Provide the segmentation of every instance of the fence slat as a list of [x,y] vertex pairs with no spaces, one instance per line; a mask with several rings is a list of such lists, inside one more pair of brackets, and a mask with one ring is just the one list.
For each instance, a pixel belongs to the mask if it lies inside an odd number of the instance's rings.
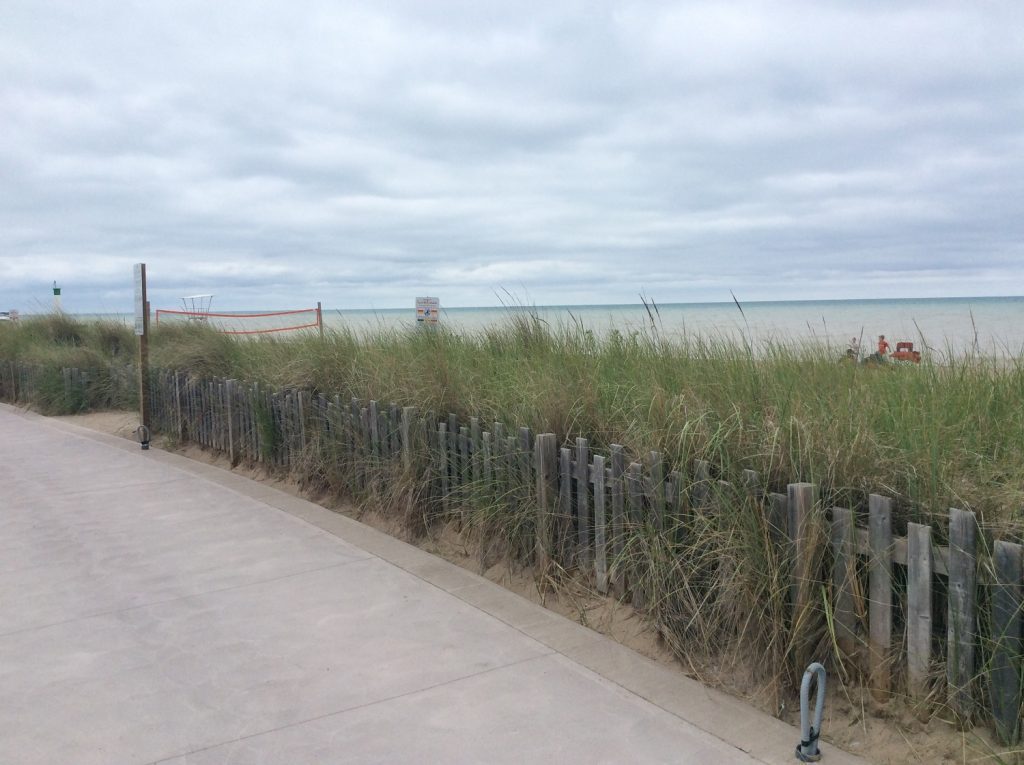
[[567,568],[576,557],[577,538],[573,515],[572,490],[572,459],[571,450],[567,447],[561,447],[559,451],[559,521],[558,526],[559,544],[558,548],[562,564]]
[[611,484],[610,489],[612,525],[612,585],[614,594],[620,599],[624,596],[626,588],[626,576],[623,556],[625,537],[625,522],[624,481],[625,463],[624,450],[622,446],[617,444],[610,444],[611,470]]
[[928,695],[927,685],[931,658],[932,618],[932,567],[931,526],[908,522],[907,640],[908,685],[912,694],[922,698]]
[[442,507],[446,514],[451,510],[451,503],[449,477],[449,453],[447,441],[447,423],[439,422],[437,430],[437,458],[438,470],[440,478],[440,489],[441,493]]
[[589,469],[589,448],[587,439],[578,436],[576,440],[576,501],[577,523],[577,565],[585,572],[590,560],[590,518],[588,473]]
[[[635,536],[642,533],[643,527],[643,487],[642,464],[633,461],[627,469],[627,491],[629,526],[631,534]],[[631,581],[632,605],[641,611],[646,605],[646,599],[640,572],[634,567],[630,574]]]
[[[458,481],[460,498],[464,504],[468,504],[470,492],[469,477],[469,430],[468,426],[460,426],[458,434],[458,450],[457,477]],[[468,512],[468,508],[464,508],[464,518]]]
[[510,514],[514,516],[519,512],[519,498],[521,490],[520,474],[518,462],[518,451],[517,438],[510,434],[506,439],[504,456],[509,486],[506,496]]
[[369,400],[369,426],[370,448],[370,454],[373,459],[378,460],[383,454],[381,440],[380,412],[377,400]]
[[699,510],[704,510],[710,500],[711,484],[711,476],[710,463],[705,460],[693,460],[694,477],[694,481],[691,488],[691,503],[694,509]]
[[1004,745],[1013,746],[1019,739],[1021,722],[1020,715],[1022,696],[1020,666],[1022,651],[1022,560],[1022,546],[1000,540],[994,543],[993,560],[995,582],[992,598],[992,637],[994,644],[990,673],[992,708],[997,736]]
[[892,544],[891,499],[872,493],[869,497],[869,543],[870,547],[868,564],[869,584],[868,622],[869,628],[869,682],[872,694],[876,700],[885,702],[888,698],[891,686],[891,662],[890,651],[892,635]]
[[174,374],[174,396],[176,416],[176,428],[179,441],[183,440],[184,431],[183,430],[184,425],[182,416],[180,376],[177,370]]
[[299,390],[295,398],[295,412],[297,423],[297,427],[299,438],[300,449],[305,450],[307,443],[306,423],[309,411],[309,394],[305,391]]
[[492,425],[492,462],[494,478],[498,488],[499,496],[501,492],[507,492],[509,487],[507,475],[505,470],[506,462],[504,458],[505,438],[504,424],[496,421]]
[[488,431],[483,431],[481,435],[481,451],[480,456],[482,483],[486,492],[490,495],[495,494],[495,488],[492,482],[492,434]]
[[557,510],[557,439],[554,434],[546,433],[537,435],[534,444],[537,510],[536,535],[536,562],[539,570],[545,571],[550,563],[553,549],[552,542],[552,520]]
[[532,491],[534,480],[532,464],[533,446],[531,428],[523,426],[519,428],[519,434],[518,443],[514,445],[518,467],[520,489],[519,490],[521,501],[528,504]]
[[227,448],[229,459],[232,466],[237,464],[236,458],[235,435],[236,428],[234,423],[235,401],[235,380],[227,380],[224,385],[224,389],[226,406],[226,420],[227,428],[226,430]]
[[788,523],[789,512],[788,507],[788,495],[786,494],[772,492],[767,495],[765,510],[767,516],[766,520],[769,533],[777,546],[782,549],[785,555],[789,554],[788,548],[789,544]]
[[605,492],[605,458],[600,455],[594,455],[591,473],[593,482],[594,534],[594,553],[596,586],[599,593],[608,594],[608,573]]
[[650,497],[650,514],[654,528],[660,533],[664,531],[665,523],[666,492],[663,460],[659,451],[651,451],[648,456],[648,465],[651,486]]
[[390,449],[389,454],[390,459],[396,460],[400,457],[401,451],[401,439],[400,435],[401,423],[401,414],[400,409],[396,403],[392,402],[389,406],[388,413],[388,425]]
[[667,498],[668,505],[667,510],[667,521],[672,531],[672,538],[675,543],[681,543],[685,535],[684,523],[686,512],[685,481],[682,471],[672,471],[668,477],[674,487],[674,492],[671,498]]
[[482,478],[481,441],[481,426],[479,417],[471,417],[470,422],[470,432],[468,448],[471,462],[471,478],[475,493],[479,493]]
[[852,510],[846,508],[834,507],[832,511],[833,518],[832,529],[832,543],[834,559],[833,572],[833,588],[834,620],[837,645],[844,659],[851,660],[854,656],[857,646],[857,622],[854,604],[854,594],[856,583],[856,560],[854,538],[854,519]]
[[815,509],[818,499],[817,486],[810,483],[794,483],[787,486],[789,518],[789,533],[793,555],[791,573],[791,595],[794,653],[796,676],[800,678],[810,661],[813,648],[810,644],[820,622],[820,614],[814,606],[817,601],[818,578],[817,574],[820,539],[815,516]]
[[950,510],[949,534],[950,548],[947,630],[947,687],[950,704],[964,722],[971,718],[973,709],[970,686],[974,673],[974,666],[976,622],[975,608],[976,590],[976,536],[977,524],[974,512],[954,508]]
[[414,433],[413,424],[416,421],[417,411],[416,407],[407,406],[402,408],[401,416],[400,435],[401,448],[403,467],[407,473],[411,472],[413,461],[413,445],[412,440]]

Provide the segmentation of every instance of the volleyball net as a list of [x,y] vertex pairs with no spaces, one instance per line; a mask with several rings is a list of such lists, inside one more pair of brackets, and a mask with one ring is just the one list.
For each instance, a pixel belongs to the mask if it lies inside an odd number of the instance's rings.
[[198,310],[185,310],[157,309],[155,313],[155,321],[157,325],[183,324],[194,322],[203,324],[222,334],[237,335],[256,335],[292,332],[322,328],[322,309],[318,306],[313,308],[278,311],[252,312],[214,312]]

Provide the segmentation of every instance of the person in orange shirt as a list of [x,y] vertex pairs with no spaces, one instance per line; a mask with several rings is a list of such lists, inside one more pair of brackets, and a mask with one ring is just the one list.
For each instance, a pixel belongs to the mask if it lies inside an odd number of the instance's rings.
[[890,345],[886,340],[884,335],[880,335],[878,339],[877,351],[880,356],[885,357],[888,353],[890,349]]

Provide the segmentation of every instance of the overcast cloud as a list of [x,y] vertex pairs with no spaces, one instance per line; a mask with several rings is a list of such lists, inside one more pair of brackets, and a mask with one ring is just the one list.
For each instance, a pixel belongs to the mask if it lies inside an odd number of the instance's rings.
[[537,304],[635,302],[641,289],[660,302],[773,299],[1022,294],[1024,286],[1024,5],[1018,2],[811,2],[635,3],[513,2],[164,2],[0,0],[0,307],[46,308],[51,280],[60,282],[70,311],[131,311],[131,264],[147,262],[153,304],[170,307],[182,293],[215,292],[221,308],[406,306],[419,294],[438,294],[446,305],[494,305],[502,288]]

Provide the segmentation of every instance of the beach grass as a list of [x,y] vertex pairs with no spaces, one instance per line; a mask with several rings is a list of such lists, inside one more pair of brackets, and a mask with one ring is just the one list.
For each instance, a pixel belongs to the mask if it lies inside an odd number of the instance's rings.
[[[120,322],[82,322],[62,314],[54,313],[0,324],[0,361],[13,361],[31,365],[37,372],[32,404],[45,414],[70,414],[93,410],[125,409],[137,406],[137,389],[120,381],[131,376],[127,368],[136,364],[137,342],[131,330]],[[67,389],[62,372],[64,368],[84,369],[90,377],[90,386],[73,390]]]
[[[839,352],[823,347],[766,343],[757,347],[724,338],[692,336],[667,340],[655,328],[600,337],[577,325],[549,326],[527,310],[513,310],[503,326],[468,332],[385,329],[360,333],[343,329],[288,338],[235,339],[198,324],[159,326],[151,340],[151,365],[201,376],[223,377],[408,405],[444,415],[449,412],[556,434],[561,443],[583,435],[598,452],[617,442],[635,456],[659,449],[668,463],[685,467],[697,458],[709,460],[723,476],[734,477],[744,468],[758,471],[766,487],[782,491],[788,482],[807,481],[823,485],[833,503],[859,507],[873,491],[895,498],[910,521],[944,516],[951,506],[975,510],[987,525],[1018,523],[1024,503],[1024,361],[975,355],[927,359],[921,365],[876,367],[838,362]],[[134,361],[135,343],[130,329],[117,323],[81,322],[53,315],[0,326],[0,358],[21,360],[55,370],[62,366],[100,367]],[[100,400],[84,406],[133,403]]]
[[766,486],[782,491],[788,482],[809,481],[826,487],[836,504],[858,506],[871,491],[895,497],[911,521],[945,515],[951,506],[972,509],[990,523],[1016,522],[1024,505],[1024,368],[1021,361],[970,356],[917,365],[877,367],[838,362],[838,353],[822,347],[801,347],[772,343],[754,349],[731,340],[696,336],[668,341],[653,330],[598,337],[580,326],[549,327],[528,312],[515,312],[505,326],[466,333],[386,329],[364,334],[342,330],[290,339],[235,340],[198,326],[164,328],[153,338],[153,365],[327,393],[415,406],[421,410],[528,426],[536,433],[552,432],[562,443],[583,435],[598,452],[617,442],[635,456],[659,449],[670,464],[687,467],[696,458],[709,460],[724,476],[735,477],[745,468],[759,472]]

